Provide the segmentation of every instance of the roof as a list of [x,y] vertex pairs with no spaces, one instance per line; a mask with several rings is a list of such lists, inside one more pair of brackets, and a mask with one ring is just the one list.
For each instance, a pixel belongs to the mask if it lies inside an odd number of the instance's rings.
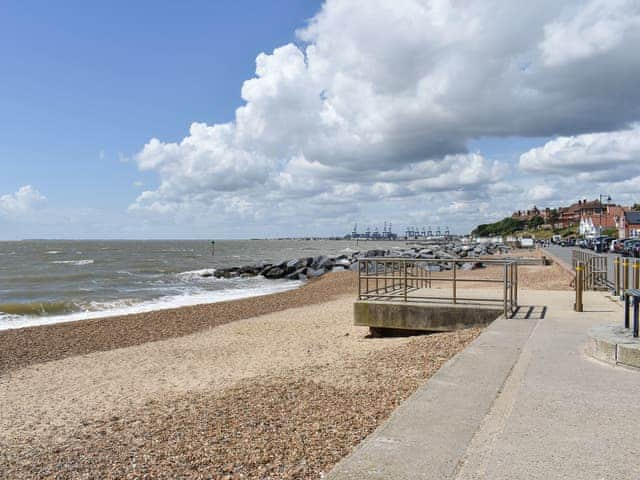
[[628,224],[640,224],[640,212],[636,211],[628,211],[626,212],[625,213],[625,222]]

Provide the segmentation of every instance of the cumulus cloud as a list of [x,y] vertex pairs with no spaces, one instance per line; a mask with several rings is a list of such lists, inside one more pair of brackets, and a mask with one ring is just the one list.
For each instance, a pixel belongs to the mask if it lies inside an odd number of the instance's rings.
[[47,199],[29,184],[21,187],[14,193],[7,194],[0,196],[0,215],[10,217],[28,214]]
[[[310,214],[349,216],[354,207],[380,209],[376,202],[405,202],[394,206],[408,213],[430,197],[439,202],[497,199],[525,199],[528,190],[542,200],[551,196],[550,189],[528,185],[515,190],[505,178],[511,172],[508,165],[466,150],[469,140],[487,137],[566,135],[521,157],[520,169],[529,172],[567,171],[566,159],[586,172],[603,172],[596,152],[586,159],[569,151],[583,148],[574,142],[598,144],[588,136],[624,135],[629,124],[640,119],[640,58],[632,47],[638,41],[638,0],[616,0],[515,2],[504,0],[422,0],[372,1],[328,0],[307,26],[297,31],[298,41],[257,56],[255,77],[244,82],[241,91],[242,103],[229,123],[210,125],[194,123],[185,139],[175,144],[152,138],[135,157],[139,169],[157,172],[159,187],[143,192],[129,210],[173,214],[217,206],[217,215],[250,215],[262,219],[306,208]],[[610,145],[602,145],[601,158]]]
[[640,41],[639,29],[640,25],[640,3],[635,0],[594,0],[579,8],[572,6],[567,8],[565,18],[554,21],[545,26],[545,36],[540,45],[545,65],[555,66],[606,53],[624,43],[632,44]]
[[529,150],[520,156],[519,166],[524,171],[540,173],[554,173],[579,175],[582,180],[602,180],[616,179],[620,176],[627,177],[633,174],[640,174],[640,125],[635,124],[632,128],[625,130],[557,138],[548,142],[543,146]]

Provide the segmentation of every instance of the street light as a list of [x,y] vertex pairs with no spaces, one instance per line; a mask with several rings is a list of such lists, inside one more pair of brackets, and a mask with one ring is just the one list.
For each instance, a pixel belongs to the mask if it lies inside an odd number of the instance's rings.
[[612,200],[610,195],[602,194],[599,195],[600,213],[599,236],[602,236],[603,227],[602,220],[603,206],[602,199],[606,197],[607,205]]

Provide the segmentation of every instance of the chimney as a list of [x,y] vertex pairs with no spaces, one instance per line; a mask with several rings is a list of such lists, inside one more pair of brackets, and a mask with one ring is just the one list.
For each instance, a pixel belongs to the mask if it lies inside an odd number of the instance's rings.
[[578,202],[578,205],[582,205],[582,201],[580,199]]

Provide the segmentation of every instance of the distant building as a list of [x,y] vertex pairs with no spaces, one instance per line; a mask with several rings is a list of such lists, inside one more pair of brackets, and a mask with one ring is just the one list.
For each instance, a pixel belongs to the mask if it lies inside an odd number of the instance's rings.
[[602,235],[605,229],[619,229],[622,222],[625,212],[622,207],[615,205],[603,205],[601,209],[598,207],[589,207],[583,211],[598,211],[598,214],[583,214],[580,220],[579,227],[579,233],[587,237]]
[[618,228],[619,234],[618,232],[619,238],[640,238],[640,212],[634,211],[625,211],[623,215],[621,216],[621,220]]

